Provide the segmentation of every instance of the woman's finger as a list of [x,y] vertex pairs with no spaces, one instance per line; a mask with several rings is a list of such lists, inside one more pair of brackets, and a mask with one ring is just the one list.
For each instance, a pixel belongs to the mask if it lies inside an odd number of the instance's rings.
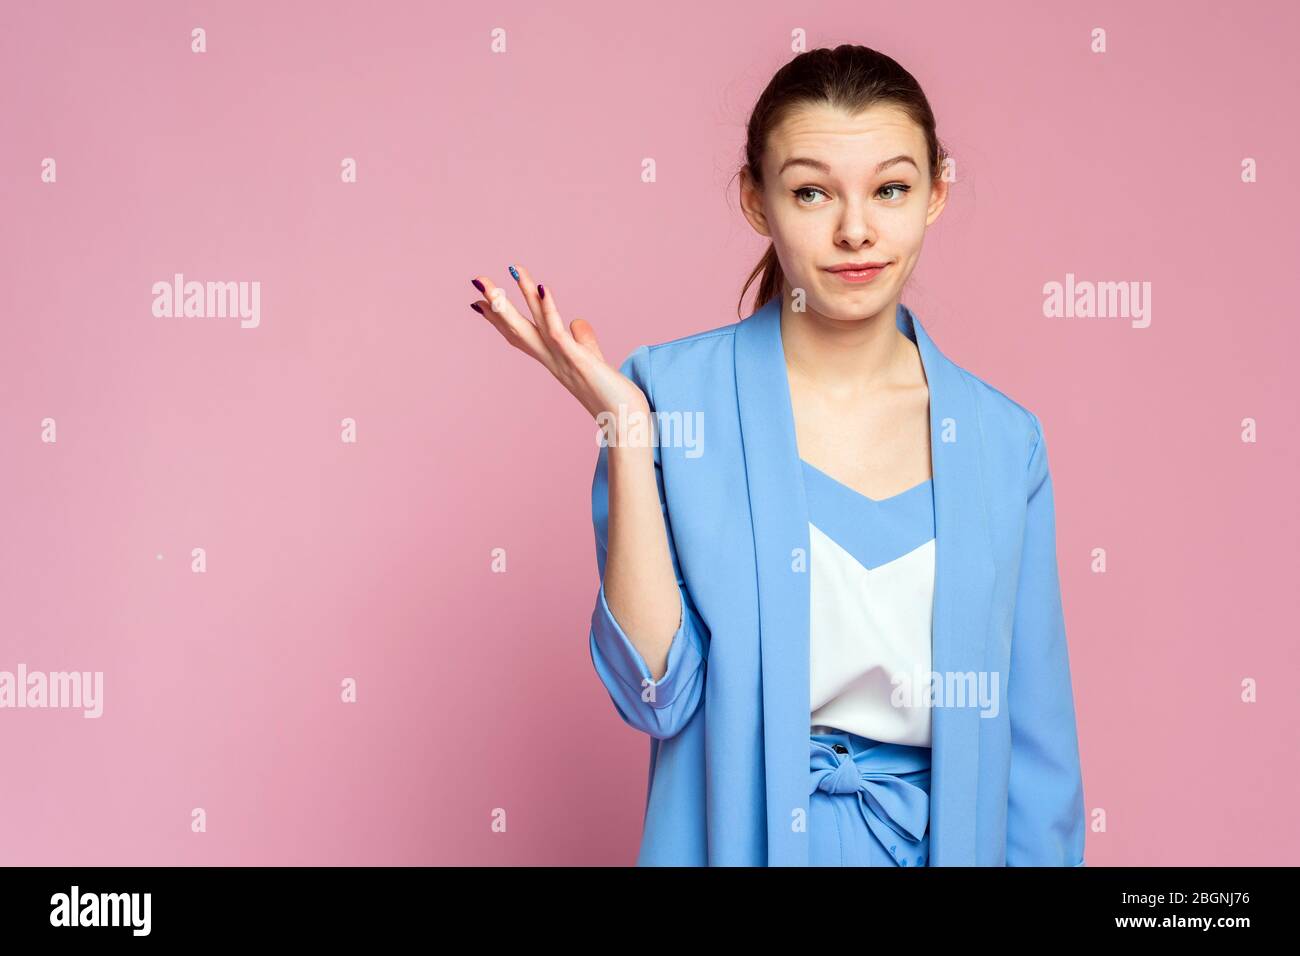
[[555,343],[557,348],[564,350],[573,343],[560,318],[552,295],[549,304],[529,273],[523,266],[516,265],[512,267],[518,274],[517,281],[532,314],[536,325],[541,333],[543,338]]
[[605,359],[600,349],[592,326],[585,319],[577,318],[570,323],[570,330],[574,340],[579,346],[585,348],[603,363],[608,364]]
[[486,276],[477,276],[474,281],[475,287],[482,286],[481,290],[487,298],[476,303],[479,307],[479,311],[502,335],[512,345],[527,353],[540,362],[554,375],[557,371],[557,365],[549,347],[542,340],[537,328],[532,321],[520,314],[509,300],[504,289],[494,284]]

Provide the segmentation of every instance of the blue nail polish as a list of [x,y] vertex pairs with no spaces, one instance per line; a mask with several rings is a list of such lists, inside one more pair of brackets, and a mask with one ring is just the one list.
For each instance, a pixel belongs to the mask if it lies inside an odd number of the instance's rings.
[[511,275],[517,282],[520,277],[519,273],[513,265],[508,266]]

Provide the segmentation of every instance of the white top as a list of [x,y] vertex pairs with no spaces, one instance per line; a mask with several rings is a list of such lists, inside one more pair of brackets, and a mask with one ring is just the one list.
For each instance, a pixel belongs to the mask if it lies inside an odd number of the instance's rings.
[[[932,478],[885,500],[875,500],[862,495],[801,459],[809,514],[811,733],[843,730],[878,741],[918,746],[931,746],[931,712],[923,679],[930,673],[935,556],[935,540]],[[912,691],[910,704],[902,694]]]

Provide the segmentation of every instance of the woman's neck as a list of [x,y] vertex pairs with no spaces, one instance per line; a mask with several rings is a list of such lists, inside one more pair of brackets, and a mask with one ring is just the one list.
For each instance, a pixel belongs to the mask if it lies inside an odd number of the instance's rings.
[[788,374],[801,381],[813,383],[819,391],[848,398],[889,386],[908,369],[908,339],[896,325],[897,303],[892,303],[875,315],[846,321],[829,318],[814,311],[794,312],[790,310],[788,297],[782,297],[781,333]]

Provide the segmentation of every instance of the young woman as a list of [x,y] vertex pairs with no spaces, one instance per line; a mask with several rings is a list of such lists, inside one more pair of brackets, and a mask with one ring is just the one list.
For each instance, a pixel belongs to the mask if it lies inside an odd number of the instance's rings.
[[650,736],[650,775],[640,865],[1083,865],[1085,817],[1072,690],[1058,578],[1053,493],[1041,423],[1035,414],[945,357],[900,296],[947,198],[943,155],[929,103],[914,78],[890,57],[856,45],[798,55],[774,76],[751,115],[740,187],[743,215],[772,244],[744,288],[759,278],[755,311],[737,322],[634,351],[616,370],[607,363],[587,322],[563,324],[554,293],[512,265],[530,321],[483,275],[472,281],[487,298],[473,305],[514,345],[543,363],[605,428],[591,492],[600,585],[588,637],[593,665],[623,720]]

